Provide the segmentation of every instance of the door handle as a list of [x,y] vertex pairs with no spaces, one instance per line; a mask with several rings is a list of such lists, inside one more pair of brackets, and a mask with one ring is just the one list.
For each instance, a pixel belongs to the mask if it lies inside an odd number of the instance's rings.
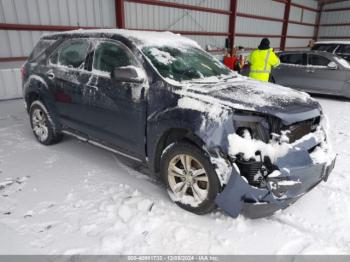
[[55,76],[53,72],[51,71],[47,73],[47,77],[51,80],[55,78]]

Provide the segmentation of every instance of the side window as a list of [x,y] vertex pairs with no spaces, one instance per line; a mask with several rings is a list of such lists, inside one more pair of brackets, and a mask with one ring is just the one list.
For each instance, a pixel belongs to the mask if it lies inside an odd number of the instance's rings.
[[84,63],[87,52],[88,47],[89,45],[87,41],[81,40],[83,41],[76,41],[69,43],[61,49],[60,53],[59,51],[58,63],[65,66],[75,68],[80,68],[83,64]]
[[321,51],[330,52],[334,52],[334,50],[339,46],[336,44],[317,44],[311,49],[314,50]]
[[59,54],[57,50],[55,53],[53,53],[49,59],[49,62],[52,64],[57,64],[58,62],[58,54]]
[[308,60],[308,64],[312,66],[327,66],[331,61],[328,59],[322,56],[318,55],[314,55],[310,54]]
[[66,66],[72,68],[80,68],[83,66],[89,45],[88,41],[82,40],[78,40],[76,41],[70,41],[63,44],[63,46],[59,47],[59,49],[52,54],[49,60],[51,64],[56,64]]
[[281,55],[280,58],[281,63],[297,65],[305,65],[305,58],[303,54],[283,54],[285,55]]
[[102,42],[96,48],[94,57],[93,62],[93,69],[105,72],[110,73],[116,68],[121,67],[132,65],[136,65],[136,62],[131,53],[125,47],[120,44],[109,42]]
[[56,40],[46,39],[41,39],[36,45],[31,53],[29,59],[27,60],[31,60],[31,61],[37,58],[43,54],[46,49],[54,43],[56,42]]
[[341,54],[350,54],[350,45],[340,45],[340,46],[336,51],[336,53]]

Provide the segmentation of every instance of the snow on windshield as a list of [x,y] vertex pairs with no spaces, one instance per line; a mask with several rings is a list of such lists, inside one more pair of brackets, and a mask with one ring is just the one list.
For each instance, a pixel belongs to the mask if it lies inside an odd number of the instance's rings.
[[170,64],[176,60],[173,56],[170,55],[170,53],[163,51],[160,50],[156,48],[150,48],[149,50],[151,55],[155,58],[158,62],[163,64],[166,65]]
[[145,55],[148,61],[152,64],[162,77],[180,83],[186,81],[209,82],[218,82],[222,79],[230,77],[236,77],[235,73],[227,68],[213,57],[199,48],[189,45],[185,45],[171,46],[166,45],[162,46],[147,46],[141,49],[144,55]]

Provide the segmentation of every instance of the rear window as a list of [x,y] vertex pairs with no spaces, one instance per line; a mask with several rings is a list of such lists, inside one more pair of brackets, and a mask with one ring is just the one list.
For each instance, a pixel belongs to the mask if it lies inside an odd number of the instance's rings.
[[281,56],[280,54],[280,59],[281,63],[287,64],[300,65],[305,65],[306,63],[305,55],[303,54],[282,54]]
[[331,53],[335,51],[335,50],[338,46],[338,44],[317,44],[311,49],[313,50],[322,51],[329,52]]
[[33,60],[37,58],[50,46],[55,42],[56,42],[56,40],[48,39],[41,39],[36,45],[33,50],[28,60],[32,61]]
[[350,54],[350,45],[340,45],[336,52],[338,54]]

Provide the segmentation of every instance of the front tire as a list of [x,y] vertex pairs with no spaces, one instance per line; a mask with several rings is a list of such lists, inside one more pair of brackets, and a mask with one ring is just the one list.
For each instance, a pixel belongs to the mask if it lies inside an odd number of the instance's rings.
[[211,212],[216,206],[214,201],[221,188],[220,182],[208,155],[197,147],[189,143],[183,142],[177,142],[168,147],[163,153],[161,160],[161,170],[162,178],[167,187],[170,198],[179,206],[186,210],[199,215]]
[[41,144],[47,145],[51,145],[59,142],[62,138],[62,134],[58,131],[57,124],[55,124],[51,114],[46,107],[41,101],[37,100],[31,104],[29,112],[31,126],[35,137]]

